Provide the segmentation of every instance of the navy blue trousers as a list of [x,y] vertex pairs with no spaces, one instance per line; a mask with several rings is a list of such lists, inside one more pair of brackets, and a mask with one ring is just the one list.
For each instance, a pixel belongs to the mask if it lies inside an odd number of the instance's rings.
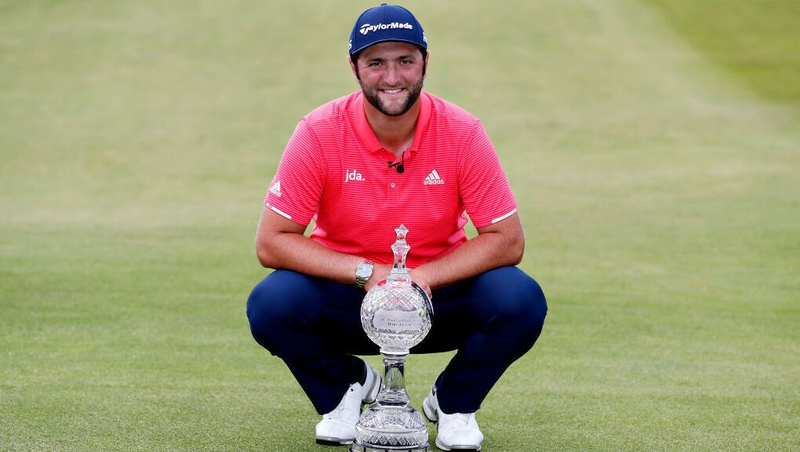
[[[531,349],[542,330],[547,310],[546,298],[537,282],[517,267],[511,266],[497,269],[433,292],[434,313],[431,330],[424,340],[412,349],[410,353],[431,353],[458,350],[435,383],[440,407],[445,413],[468,413],[477,411],[487,394],[509,366]],[[339,403],[349,386],[363,376],[363,363],[356,355],[378,355],[378,347],[369,340],[361,325],[359,308],[366,292],[351,284],[342,284],[285,270],[276,270],[263,279],[252,291],[247,303],[247,314],[254,339],[271,353],[283,360],[320,414],[332,411]]]

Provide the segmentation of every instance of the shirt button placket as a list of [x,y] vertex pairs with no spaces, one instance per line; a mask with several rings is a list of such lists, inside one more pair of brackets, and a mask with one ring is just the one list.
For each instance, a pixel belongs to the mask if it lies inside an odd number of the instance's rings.
[[396,203],[398,199],[399,188],[397,182],[392,181],[388,183],[388,193],[387,200],[391,203]]

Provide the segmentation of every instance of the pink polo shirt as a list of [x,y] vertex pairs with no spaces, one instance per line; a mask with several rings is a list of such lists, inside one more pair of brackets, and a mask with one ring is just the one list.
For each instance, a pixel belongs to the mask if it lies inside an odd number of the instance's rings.
[[[407,241],[411,248],[407,260],[409,269],[445,255],[467,240],[464,228],[468,215],[475,226],[480,228],[505,219],[517,211],[516,202],[493,145],[479,120],[461,108],[425,92],[420,95],[421,108],[412,146],[398,160],[378,142],[364,114],[363,96],[360,91],[322,105],[301,119],[287,145],[265,200],[265,206],[302,226],[315,222],[310,238],[333,250],[391,264],[393,260],[391,247],[396,238],[394,230],[402,223],[409,229]],[[400,173],[388,163],[403,161],[404,171]]]

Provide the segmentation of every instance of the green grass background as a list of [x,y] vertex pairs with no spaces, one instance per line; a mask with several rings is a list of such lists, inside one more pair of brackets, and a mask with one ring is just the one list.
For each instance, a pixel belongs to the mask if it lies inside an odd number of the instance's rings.
[[[478,412],[487,451],[799,450],[800,446],[800,90],[800,11],[795,1],[592,0],[406,2],[426,27],[432,53],[427,89],[468,109],[485,121],[517,194],[528,241],[523,268],[541,281],[551,306],[546,328],[537,346],[507,372]],[[335,451],[312,443],[316,414],[284,366],[252,342],[243,309],[250,288],[267,272],[258,266],[252,247],[261,202],[281,152],[298,118],[319,104],[357,89],[346,63],[346,39],[355,18],[371,1],[28,1],[0,0],[0,450]],[[449,355],[410,356],[407,378],[412,401],[417,406]]]

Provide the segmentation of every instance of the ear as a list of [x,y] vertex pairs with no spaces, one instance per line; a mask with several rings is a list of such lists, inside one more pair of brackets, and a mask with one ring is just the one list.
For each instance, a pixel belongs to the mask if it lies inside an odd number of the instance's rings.
[[426,53],[424,59],[423,79],[424,81],[427,77],[427,75],[428,71],[427,71],[430,58],[430,51],[426,51]]
[[355,64],[350,56],[347,57],[347,58],[352,72],[355,78],[357,83],[360,84],[360,78],[358,70]]

